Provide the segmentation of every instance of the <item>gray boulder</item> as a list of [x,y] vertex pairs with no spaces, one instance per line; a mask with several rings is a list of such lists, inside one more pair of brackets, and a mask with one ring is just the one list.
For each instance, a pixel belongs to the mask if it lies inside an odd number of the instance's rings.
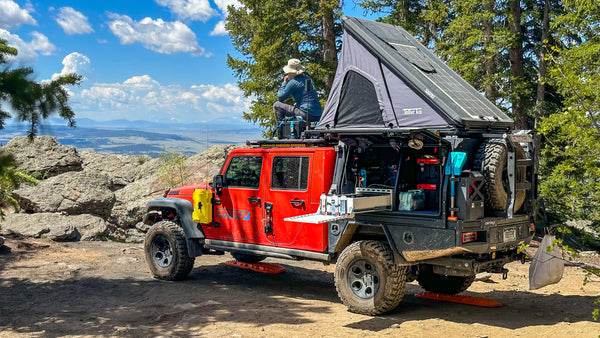
[[119,189],[130,183],[140,179],[146,178],[150,176],[155,176],[157,171],[160,166],[160,159],[154,159],[147,155],[105,155],[90,151],[86,151],[79,153],[83,160],[83,170],[90,173],[105,174],[111,177],[116,188]]
[[82,169],[82,160],[74,147],[61,145],[54,137],[46,136],[38,136],[31,140],[26,137],[15,137],[1,149],[15,157],[15,163],[17,168],[29,174],[33,174],[39,178],[44,179],[64,173],[72,171],[78,171]]
[[46,213],[28,214],[18,213],[6,215],[0,223],[0,235],[4,236],[46,238],[56,241],[97,240],[101,240],[106,238],[108,231],[108,223],[99,217],[91,215],[82,215],[70,216],[54,213]]
[[112,208],[115,202],[115,195],[112,190],[113,186],[111,178],[106,175],[83,172],[70,172],[41,181],[37,186],[24,186],[14,191],[13,195],[19,203],[22,210],[28,212],[40,213],[59,212],[76,215],[81,214],[93,214],[98,215],[106,219],[110,214]]
[[188,181],[191,184],[197,184],[212,181],[213,176],[219,172],[227,156],[227,153],[233,149],[242,147],[242,145],[218,145],[209,148],[201,153],[190,157],[186,161],[187,170],[190,174]]
[[163,190],[151,191],[153,182],[155,178],[153,175],[148,177],[141,179],[127,185],[123,188],[115,192],[116,201],[111,211],[110,222],[123,229],[127,229],[132,227],[141,222],[146,211],[146,205],[149,201],[162,196]]
[[130,243],[143,243],[145,238],[145,232],[148,230],[143,227],[148,227],[140,223],[134,227],[125,229],[118,227],[111,223],[108,223],[109,239],[119,241]]

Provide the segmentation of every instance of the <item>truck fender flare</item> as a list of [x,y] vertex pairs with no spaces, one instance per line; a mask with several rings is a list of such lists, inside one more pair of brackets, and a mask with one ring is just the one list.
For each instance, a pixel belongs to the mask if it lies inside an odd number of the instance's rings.
[[179,217],[181,227],[183,229],[187,244],[189,254],[193,257],[202,255],[203,250],[198,240],[206,238],[202,230],[195,221],[194,223],[192,216],[193,212],[193,204],[187,200],[171,198],[158,198],[147,203],[147,212],[168,208],[169,209],[173,209]]
[[[359,229],[361,225],[360,223],[348,222],[343,230],[343,234],[335,246],[334,252],[341,252],[344,248],[350,244],[355,234]],[[407,261],[397,249],[391,235],[386,227],[381,224],[369,224],[372,226],[376,226],[381,227],[385,235],[386,240],[392,251],[394,256],[394,263],[401,266],[410,265]]]

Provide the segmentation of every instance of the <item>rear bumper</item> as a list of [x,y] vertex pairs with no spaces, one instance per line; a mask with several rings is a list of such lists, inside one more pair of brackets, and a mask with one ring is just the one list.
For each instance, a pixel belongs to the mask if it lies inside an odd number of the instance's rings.
[[[457,239],[457,246],[463,248],[465,252],[476,254],[485,254],[502,251],[508,251],[519,248],[521,245],[529,243],[533,237],[534,233],[534,229],[528,216],[522,216],[511,219],[500,218],[496,219],[486,219],[476,222],[466,222],[459,225],[457,233],[459,235]],[[476,232],[478,236],[477,240],[469,243],[462,243],[464,233],[472,233]]]

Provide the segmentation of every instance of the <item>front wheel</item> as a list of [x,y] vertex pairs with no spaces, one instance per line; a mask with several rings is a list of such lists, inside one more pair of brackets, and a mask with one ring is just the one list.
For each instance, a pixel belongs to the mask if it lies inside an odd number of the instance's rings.
[[351,312],[368,315],[378,315],[395,309],[402,300],[405,288],[406,268],[395,265],[393,259],[393,253],[387,244],[379,241],[369,240],[355,242],[344,249],[340,255],[337,262],[334,275],[336,288],[340,298]]
[[179,225],[171,221],[161,221],[152,226],[147,233],[144,245],[147,262],[152,273],[155,278],[165,280],[180,280],[189,274],[193,267],[194,262],[194,258],[188,255],[186,240],[183,231]]

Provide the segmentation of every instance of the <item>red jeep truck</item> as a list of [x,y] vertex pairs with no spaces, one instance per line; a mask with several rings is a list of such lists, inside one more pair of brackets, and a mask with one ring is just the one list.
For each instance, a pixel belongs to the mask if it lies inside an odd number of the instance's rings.
[[[396,307],[403,297],[405,283],[416,279],[422,287],[431,292],[454,294],[467,290],[478,272],[486,271],[507,274],[504,264],[523,258],[518,252],[519,246],[533,237],[533,216],[530,211],[530,194],[524,194],[510,218],[506,212],[486,208],[486,199],[499,198],[484,192],[483,169],[475,170],[488,160],[480,158],[483,149],[502,148],[504,153],[491,152],[493,159],[506,162],[510,141],[497,134],[495,138],[479,139],[480,145],[472,140],[462,142],[473,150],[465,152],[470,159],[458,177],[449,176],[444,164],[450,157],[451,143],[433,133],[422,130],[398,133],[363,135],[355,137],[295,140],[257,141],[250,147],[230,151],[221,171],[212,183],[171,189],[162,198],[149,202],[145,222],[152,225],[147,234],[145,245],[147,262],[154,276],[159,279],[179,280],[191,272],[196,255],[230,252],[236,260],[249,263],[259,262],[267,257],[299,260],[306,259],[336,264],[335,283],[340,298],[352,312],[374,315],[386,312]],[[327,212],[320,205],[324,193],[334,200],[341,195],[353,206],[342,212]],[[455,205],[451,207],[450,191],[453,181],[456,189]],[[524,190],[525,171],[518,175],[518,188]],[[422,140],[419,150],[407,146],[415,139]],[[527,161],[519,161],[515,168],[527,166]]]

